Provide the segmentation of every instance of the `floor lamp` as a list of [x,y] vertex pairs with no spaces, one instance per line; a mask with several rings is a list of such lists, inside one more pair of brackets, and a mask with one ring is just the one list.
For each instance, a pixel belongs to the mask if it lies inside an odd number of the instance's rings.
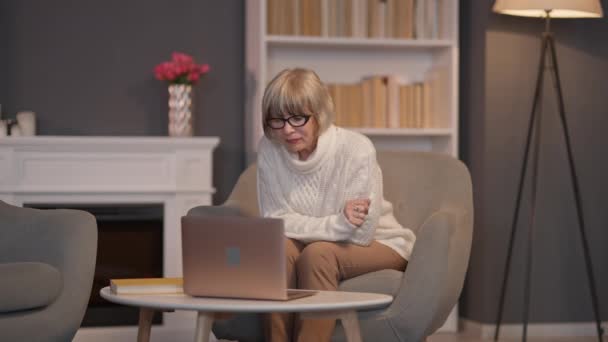
[[532,178],[531,217],[527,250],[526,269],[524,289],[523,336],[522,340],[526,342],[529,309],[531,272],[535,210],[540,142],[541,113],[540,108],[543,91],[544,72],[548,71],[552,77],[557,96],[560,123],[563,130],[566,145],[569,167],[575,198],[578,222],[585,261],[586,269],[597,329],[598,341],[603,342],[603,333],[600,321],[598,301],[592,265],[583,217],[578,179],[575,171],[561,85],[559,75],[554,36],[550,29],[550,23],[552,18],[598,18],[603,16],[602,9],[599,0],[496,0],[493,8],[494,12],[511,15],[542,18],[545,22],[545,30],[541,37],[541,53],[531,113],[529,120],[524,157],[520,175],[515,211],[513,217],[507,256],[502,285],[494,339],[498,341],[504,305],[506,287],[509,274],[513,247],[525,176],[527,171],[530,148],[533,142]]

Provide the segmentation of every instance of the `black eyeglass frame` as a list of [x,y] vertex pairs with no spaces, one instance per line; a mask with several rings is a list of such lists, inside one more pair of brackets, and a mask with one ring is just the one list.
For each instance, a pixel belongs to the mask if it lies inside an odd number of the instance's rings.
[[[312,116],[311,115],[297,114],[298,115],[293,115],[287,118],[270,118],[266,120],[266,124],[269,128],[278,130],[279,129],[283,129],[287,123],[294,128],[299,127],[305,126]],[[304,118],[304,122],[301,124],[294,124],[290,121],[295,118]],[[274,120],[275,122],[282,121],[282,125],[279,127],[274,127],[269,123]]]

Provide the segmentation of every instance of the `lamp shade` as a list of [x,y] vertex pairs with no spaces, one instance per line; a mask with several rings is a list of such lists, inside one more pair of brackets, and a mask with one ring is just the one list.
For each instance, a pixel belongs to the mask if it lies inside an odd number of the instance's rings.
[[534,17],[545,17],[547,9],[551,11],[550,14],[551,18],[599,18],[603,16],[601,5],[599,0],[496,0],[493,7],[493,11],[503,14],[519,16]]

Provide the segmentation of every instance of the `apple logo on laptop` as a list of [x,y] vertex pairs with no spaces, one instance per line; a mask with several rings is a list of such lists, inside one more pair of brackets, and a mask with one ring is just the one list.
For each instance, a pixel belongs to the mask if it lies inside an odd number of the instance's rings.
[[226,260],[228,265],[231,266],[236,266],[240,265],[240,248],[238,247],[227,247],[226,250]]

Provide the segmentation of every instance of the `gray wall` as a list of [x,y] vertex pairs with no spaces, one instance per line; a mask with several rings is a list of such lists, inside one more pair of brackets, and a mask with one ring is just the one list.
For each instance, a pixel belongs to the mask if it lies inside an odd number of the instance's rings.
[[182,51],[193,55],[197,61],[211,64],[211,70],[195,88],[195,136],[220,136],[221,142],[214,156],[214,183],[218,191],[213,201],[217,203],[226,198],[244,166],[243,129],[244,16],[244,4],[242,0],[207,1],[203,0],[134,0],[82,1],[2,0],[0,4],[0,100],[5,116],[13,117],[18,110],[34,110],[37,114],[39,135],[167,136],[167,85],[153,78],[152,68],[157,64],[169,59],[172,51]]
[[[469,272],[461,304],[462,316],[487,324],[495,321],[512,217],[514,209],[527,126],[530,113],[539,54],[539,37],[543,27],[542,20],[491,14],[491,1],[462,1],[461,16],[462,65],[461,74],[462,151],[473,177],[476,212],[474,240]],[[557,51],[573,152],[580,183],[584,215],[599,295],[602,320],[608,320],[608,215],[606,208],[608,194],[608,160],[605,155],[608,144],[608,44],[608,18],[601,19],[554,20],[553,27],[557,41]],[[562,322],[593,321],[593,317],[563,137],[556,112],[556,100],[551,78],[546,77],[542,140],[535,239],[530,318],[532,322]],[[530,191],[527,185],[522,208],[504,316],[506,322],[520,322],[522,316],[525,261],[524,255],[529,219]],[[608,10],[608,1],[603,1],[603,9]]]

